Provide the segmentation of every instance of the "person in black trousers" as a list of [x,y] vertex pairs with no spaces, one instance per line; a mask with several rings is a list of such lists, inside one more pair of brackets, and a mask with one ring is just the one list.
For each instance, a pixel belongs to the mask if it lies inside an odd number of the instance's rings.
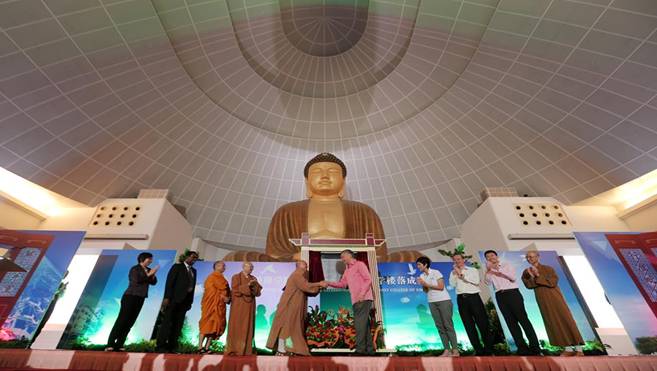
[[148,267],[153,262],[153,255],[147,252],[139,253],[137,260],[138,264],[132,267],[129,272],[129,285],[122,297],[121,304],[118,317],[110,333],[107,345],[104,351],[124,351],[123,345],[130,330],[134,324],[139,314],[145,300],[148,295],[149,285],[154,285],[158,282],[155,275],[160,266],[156,266],[152,269]]
[[173,265],[168,273],[162,305],[163,316],[157,337],[157,351],[160,352],[172,353],[176,351],[178,344],[178,338],[180,337],[186,313],[192,307],[197,274],[193,266],[198,257],[198,253],[192,251],[188,251],[182,256],[183,261]]
[[449,282],[450,286],[454,287],[457,294],[457,300],[458,310],[470,342],[478,356],[487,356],[493,354],[493,345],[494,341],[487,313],[483,302],[480,296],[480,275],[477,269],[466,265],[463,255],[455,253],[452,257],[454,264],[452,272],[450,273]]
[[[517,347],[518,350],[517,355],[542,355],[540,345],[536,334],[532,324],[528,317],[524,304],[524,300],[519,290],[518,284],[515,275],[515,268],[509,263],[499,261],[497,253],[493,250],[489,250],[484,253],[487,264],[485,276],[486,283],[493,284],[495,291],[495,295],[499,309],[502,314]],[[523,330],[529,343],[529,347],[523,336]]]

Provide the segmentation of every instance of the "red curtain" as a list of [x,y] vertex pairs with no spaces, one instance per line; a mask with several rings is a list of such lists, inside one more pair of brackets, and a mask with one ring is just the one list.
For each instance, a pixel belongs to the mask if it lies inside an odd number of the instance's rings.
[[365,263],[365,264],[368,268],[369,269],[368,255],[367,252],[357,252],[356,255],[356,259]]
[[309,251],[309,282],[319,282],[324,280],[324,276],[323,271],[321,259],[321,252],[317,251]]
[[[317,251],[309,251],[309,282],[319,282],[324,280],[324,277],[321,259],[321,252]],[[368,256],[367,252],[356,252],[356,259],[365,263],[369,270]]]

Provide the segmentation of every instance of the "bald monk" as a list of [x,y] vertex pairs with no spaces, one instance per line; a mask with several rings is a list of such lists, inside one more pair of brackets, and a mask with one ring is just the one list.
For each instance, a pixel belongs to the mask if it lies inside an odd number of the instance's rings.
[[540,254],[536,251],[529,251],[526,255],[526,260],[531,266],[524,270],[521,277],[524,284],[527,288],[533,290],[543,319],[550,344],[554,346],[567,347],[571,347],[572,349],[561,355],[583,355],[581,346],[584,342],[561,291],[558,286],[558,276],[552,267],[540,263]]
[[201,305],[201,318],[199,322],[199,347],[198,352],[203,354],[208,352],[212,341],[217,339],[223,335],[226,327],[226,306],[230,301],[230,289],[227,281],[224,277],[225,265],[224,261],[216,261],[213,266],[214,270],[206,279],[204,285],[204,292]]
[[[375,238],[384,240],[385,236],[380,218],[372,208],[360,202],[344,200],[347,170],[345,164],[332,153],[320,153],[306,164],[304,170],[307,200],[289,203],[280,207],[273,216],[268,230],[265,254],[254,252],[237,252],[229,254],[226,259],[237,261],[246,258],[262,261],[293,261],[299,259],[300,249],[289,242],[289,239],[299,239],[304,232],[308,232],[311,238],[364,238],[367,233],[373,233]],[[376,249],[377,261],[406,261],[413,262],[423,254],[416,251],[403,251],[388,255],[385,244]]]
[[228,328],[227,341],[224,352],[227,355],[254,355],[253,341],[255,326],[256,297],[260,296],[262,287],[258,282],[255,276],[251,274],[253,270],[253,264],[249,262],[244,262],[242,266],[243,270],[232,277],[231,282],[231,299],[230,316]]
[[307,265],[305,261],[299,260],[296,264],[296,270],[291,274],[286,283],[283,294],[276,309],[276,314],[269,335],[266,347],[275,351],[277,355],[310,355],[305,336],[305,319],[307,312],[307,298],[308,294],[314,294],[318,292],[320,287],[320,283],[309,283]]

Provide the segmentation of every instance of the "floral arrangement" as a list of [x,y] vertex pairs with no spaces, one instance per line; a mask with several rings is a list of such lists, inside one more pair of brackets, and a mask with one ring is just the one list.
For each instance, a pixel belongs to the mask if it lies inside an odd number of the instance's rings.
[[[311,307],[307,319],[306,335],[307,343],[311,348],[344,348],[353,349],[355,346],[355,329],[353,316],[347,308],[340,307],[337,313],[321,311],[318,306]],[[383,342],[383,329],[380,321],[376,321],[370,316],[373,341],[375,348],[381,347]]]
[[0,330],[0,341],[11,341],[16,339],[17,337],[11,328],[7,328],[3,327]]
[[340,335],[336,320],[330,317],[327,312],[320,311],[318,306],[313,307],[310,307],[311,310],[307,318],[306,334],[307,344],[312,348],[327,348],[334,347],[340,339]]
[[462,255],[467,265],[474,267],[476,269],[480,269],[480,263],[471,261],[473,256],[465,254],[465,244],[461,243],[452,251],[440,249],[438,251],[441,255],[450,257],[451,259],[455,255]]

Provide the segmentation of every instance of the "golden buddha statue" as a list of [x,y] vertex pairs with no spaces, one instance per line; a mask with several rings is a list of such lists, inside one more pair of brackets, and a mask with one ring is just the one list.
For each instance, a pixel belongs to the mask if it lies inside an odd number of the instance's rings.
[[[304,168],[307,199],[283,205],[277,210],[272,218],[268,231],[265,254],[254,252],[235,252],[228,255],[225,260],[240,261],[246,259],[258,261],[291,261],[299,258],[300,250],[288,240],[300,238],[302,233],[308,232],[311,238],[364,238],[366,233],[373,233],[375,238],[380,239],[385,238],[382,224],[376,212],[369,206],[360,202],[343,200],[347,171],[346,167],[340,159],[329,153],[321,153],[309,161]],[[396,252],[388,256],[385,244],[377,248],[377,258],[378,262],[395,261],[413,261],[422,254],[416,251]]]

